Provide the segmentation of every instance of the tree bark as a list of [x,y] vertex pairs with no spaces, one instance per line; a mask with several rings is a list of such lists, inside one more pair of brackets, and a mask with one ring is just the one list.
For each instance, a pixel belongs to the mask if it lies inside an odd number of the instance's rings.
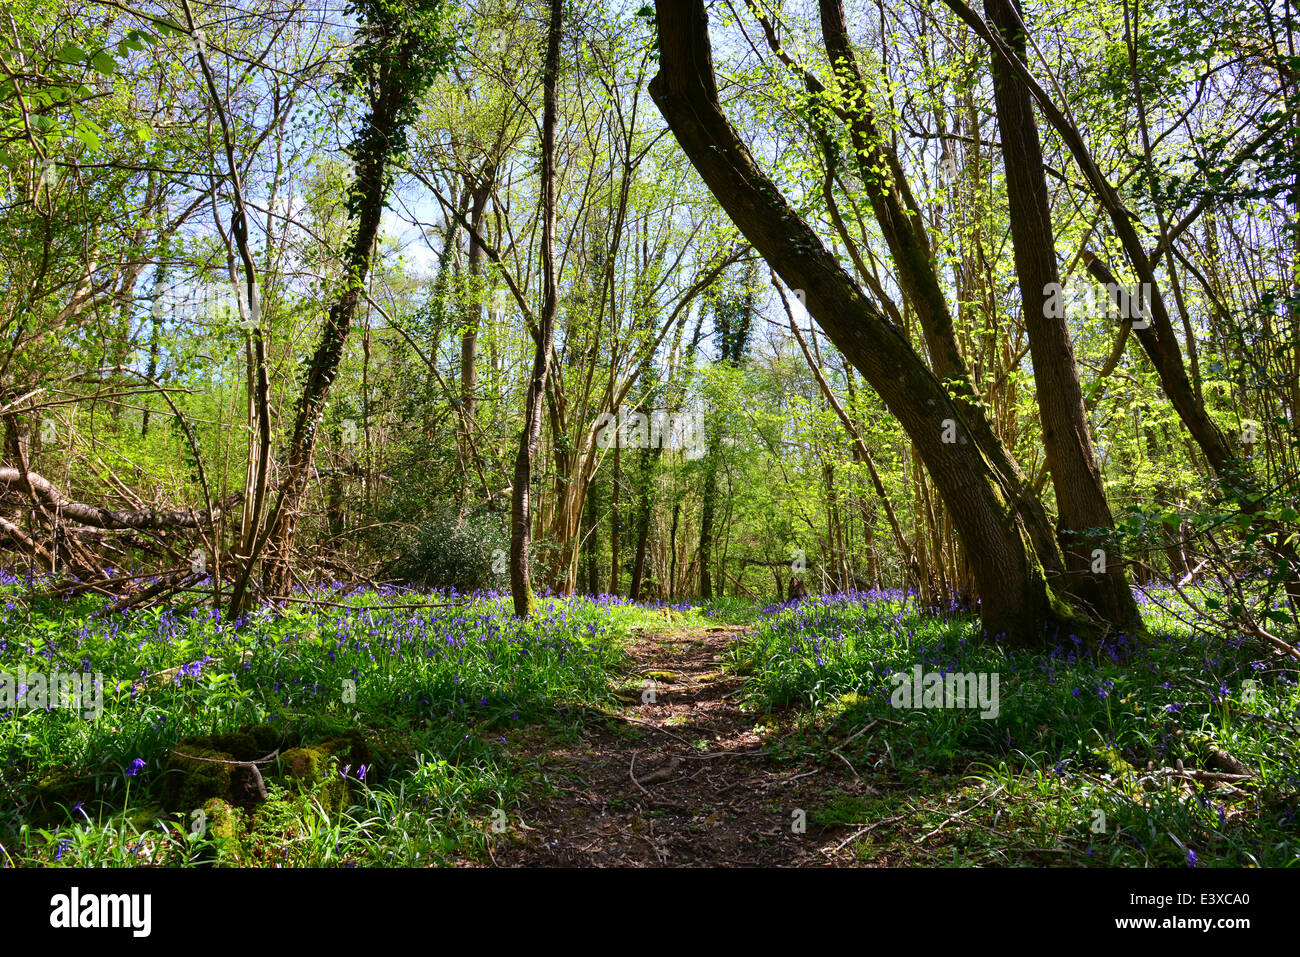
[[[1000,129],[1015,261],[1030,349],[1046,460],[1055,491],[1059,523],[1058,536],[1069,578],[1068,591],[1088,604],[1098,616],[1122,629],[1140,627],[1141,619],[1116,548],[1103,540],[1083,534],[1089,529],[1113,530],[1114,520],[1105,497],[1086,414],[1066,313],[1048,306],[1060,286],[1042,150],[1030,95],[1014,74],[1006,58],[994,50],[992,58],[995,106]],[[1012,0],[984,0],[985,15],[1013,51],[1023,58],[1027,41]],[[1101,572],[1094,574],[1094,551],[1101,551]]]
[[[344,266],[345,286],[329,310],[320,340],[307,369],[299,397],[282,481],[264,533],[251,549],[231,598],[230,617],[238,617],[245,602],[252,569],[263,549],[267,553],[262,586],[268,594],[279,594],[287,587],[300,508],[307,489],[321,414],[339,368],[352,322],[362,298],[390,184],[392,153],[404,129],[409,103],[427,81],[411,70],[421,51],[417,40],[403,37],[392,54],[381,59],[369,89],[370,109],[354,145],[356,175],[349,201],[356,224]],[[399,14],[392,14],[393,19],[370,25],[373,30],[388,30],[398,37],[405,27]],[[260,332],[254,328],[254,337],[260,346]]]
[[616,597],[619,593],[620,579],[621,522],[620,517],[621,461],[621,442],[616,441],[613,451],[613,469],[611,499],[611,561],[610,594]]
[[647,448],[642,451],[640,482],[640,504],[637,533],[637,541],[630,594],[630,598],[634,601],[642,600],[642,587],[644,582],[646,557],[649,534],[654,505],[654,467],[661,452],[661,448]]
[[704,479],[702,491],[702,504],[699,549],[700,572],[699,585],[701,599],[710,600],[714,597],[711,571],[712,555],[713,523],[716,506],[716,488],[717,458],[716,441],[710,441],[704,465]]
[[26,492],[38,499],[42,506],[66,519],[99,529],[133,529],[196,528],[210,524],[219,518],[223,510],[242,501],[242,495],[234,493],[219,507],[214,507],[210,513],[193,510],[116,510],[70,500],[43,476],[31,471],[23,472],[14,467],[0,466],[0,501],[13,492]]
[[729,124],[718,101],[703,0],[656,4],[660,65],[649,91],[685,153],[737,227],[790,287],[804,290],[806,307],[832,341],[863,374],[912,439],[956,521],[963,543],[971,552],[982,599],[981,615],[986,632],[1020,644],[1040,643],[1050,629],[1086,627],[1052,591],[1047,574],[1064,572],[1053,542],[1042,543],[1042,530],[1027,527],[1026,518],[1036,503],[1026,501],[1023,483],[994,469],[945,387],[912,350],[901,331],[889,324],[761,170]]
[[543,109],[541,169],[543,222],[541,252],[544,291],[532,371],[526,398],[524,428],[521,434],[514,472],[512,500],[512,525],[510,567],[512,594],[516,616],[529,618],[535,610],[535,598],[531,587],[529,551],[532,519],[531,498],[532,467],[540,437],[542,408],[551,359],[553,333],[558,297],[558,287],[554,258],[556,209],[555,192],[555,131],[558,111],[557,94],[563,0],[551,0],[546,55],[543,76]]
[[[1038,103],[1047,121],[1057,131],[1111,221],[1129,263],[1148,294],[1144,307],[1123,314],[1136,318],[1148,312],[1147,321],[1133,329],[1152,363],[1165,393],[1218,476],[1238,472],[1236,450],[1197,401],[1159,284],[1154,275],[1154,264],[1142,245],[1131,215],[1124,205],[1117,191],[1101,173],[1078,130],[1056,106],[1019,56],[1006,44],[1000,33],[995,33],[961,0],[943,0],[971,29],[1001,55],[1009,70]],[[1104,265],[1091,252],[1085,251],[1082,258],[1091,275],[1103,282],[1115,282]]]
[[[971,439],[976,442],[1008,491],[1008,499],[1017,510],[1041,560],[1054,564],[1058,562],[1055,537],[1037,495],[1030,491],[1014,459],[993,428],[978,397],[969,369],[958,345],[953,322],[918,206],[912,195],[901,163],[877,126],[871,103],[871,92],[853,53],[842,0],[819,0],[822,30],[841,102],[837,112],[848,124],[859,174],[870,196],[876,220],[889,246],[899,283],[920,325],[934,373],[955,395]],[[811,93],[821,88],[817,79],[807,76],[804,82]]]
[[490,160],[472,186],[469,239],[467,262],[467,292],[464,305],[464,327],[461,346],[461,390],[459,414],[460,425],[458,433],[460,465],[463,479],[462,502],[468,501],[471,492],[474,450],[473,433],[476,411],[477,365],[477,342],[483,302],[482,275],[485,253],[482,242],[483,219],[496,178],[496,164]]

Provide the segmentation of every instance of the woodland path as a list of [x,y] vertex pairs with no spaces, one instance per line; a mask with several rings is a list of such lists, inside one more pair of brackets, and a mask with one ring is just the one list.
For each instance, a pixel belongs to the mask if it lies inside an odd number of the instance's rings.
[[796,811],[823,806],[829,793],[875,795],[868,770],[851,768],[831,753],[834,743],[827,740],[820,758],[805,747],[801,757],[781,746],[781,731],[765,735],[757,724],[764,715],[740,710],[744,678],[723,667],[727,649],[744,628],[724,627],[648,630],[630,646],[632,658],[622,707],[610,712],[585,712],[569,734],[521,730],[506,745],[514,757],[534,764],[549,782],[552,792],[511,815],[507,834],[490,836],[491,860],[498,866],[817,866],[852,863],[853,827],[820,827],[811,819],[799,834]]

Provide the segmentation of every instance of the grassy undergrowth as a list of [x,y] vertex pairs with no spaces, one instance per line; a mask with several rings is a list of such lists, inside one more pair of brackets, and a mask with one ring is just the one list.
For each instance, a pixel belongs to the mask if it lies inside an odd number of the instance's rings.
[[[0,594],[0,671],[14,676],[59,673],[103,674],[102,714],[62,707],[0,709],[0,866],[187,864],[220,861],[248,865],[317,866],[364,864],[416,865],[480,855],[488,828],[520,801],[525,784],[500,749],[504,728],[522,723],[562,724],[560,704],[604,705],[630,630],[685,614],[606,600],[542,600],[539,616],[522,626],[499,597],[456,599],[377,591],[343,597],[327,589],[307,597],[312,601],[259,610],[238,623],[224,622],[209,609],[165,609],[103,617],[101,600],[24,598],[25,585],[9,581]],[[279,754],[260,765],[269,799],[254,810],[227,805],[164,807],[169,755],[181,740],[242,730],[276,734]],[[320,776],[347,782],[346,800],[331,802],[338,789],[307,787],[283,765],[293,746],[325,741],[346,733],[361,733],[363,760],[336,759]]]
[[[861,856],[886,863],[924,859],[939,863],[1286,866],[1300,865],[1300,767],[1296,751],[1300,708],[1295,667],[1238,638],[1189,627],[1158,602],[1143,598],[1144,614],[1156,640],[1138,648],[1121,639],[1091,653],[1070,635],[1059,636],[1049,651],[1013,652],[976,641],[977,623],[970,618],[925,616],[896,595],[864,594],[813,600],[778,609],[735,647],[733,664],[750,675],[748,707],[767,711],[797,704],[793,749],[826,755],[828,737],[837,760],[889,784],[869,801],[849,794],[831,795],[811,819],[825,824],[856,825]],[[983,675],[991,692],[996,674],[997,709],[958,706],[914,707],[899,688],[914,689],[918,664],[922,673]],[[1240,780],[1223,777],[1235,769],[1251,775]]]
[[[233,624],[204,609],[175,608],[105,616],[102,600],[34,598],[23,583],[0,580],[0,674],[103,674],[102,711],[92,717],[67,707],[0,707],[0,866],[240,865],[245,866],[415,866],[488,860],[488,838],[545,789],[537,768],[509,757],[505,731],[529,724],[528,736],[554,741],[580,737],[583,715],[617,706],[629,639],[646,630],[748,624],[729,664],[748,674],[746,701],[777,759],[852,769],[853,787],[831,789],[809,813],[809,823],[852,845],[860,860],[884,864],[1289,865],[1300,864],[1296,746],[1300,708],[1295,668],[1234,637],[1200,631],[1146,600],[1143,609],[1155,640],[1140,649],[1118,641],[1092,652],[1066,634],[1049,651],[1013,652],[978,642],[972,618],[924,614],[895,594],[835,596],[767,609],[733,599],[646,607],[605,599],[542,599],[539,617],[521,625],[499,597],[448,598],[384,590],[347,595],[325,589]],[[260,763],[267,800],[246,804],[175,796],[176,752],[194,755],[201,740],[215,754],[245,742]],[[926,673],[997,676],[996,708],[899,706],[897,674],[911,687],[916,666]],[[1226,778],[1224,761],[1235,761],[1248,777]]]

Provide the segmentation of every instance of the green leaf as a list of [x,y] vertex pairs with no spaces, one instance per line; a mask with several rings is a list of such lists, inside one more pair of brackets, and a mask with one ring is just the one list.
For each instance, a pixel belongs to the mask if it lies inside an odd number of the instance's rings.
[[75,44],[67,44],[58,51],[55,55],[57,59],[63,62],[71,64],[78,64],[84,61],[88,58],[88,54],[80,47]]
[[98,131],[87,124],[79,123],[74,127],[73,134],[75,138],[81,142],[88,148],[92,150],[98,150],[102,145],[102,140]]
[[95,54],[91,61],[91,66],[97,71],[105,75],[111,75],[116,72],[118,65],[114,57],[106,51],[102,50]]

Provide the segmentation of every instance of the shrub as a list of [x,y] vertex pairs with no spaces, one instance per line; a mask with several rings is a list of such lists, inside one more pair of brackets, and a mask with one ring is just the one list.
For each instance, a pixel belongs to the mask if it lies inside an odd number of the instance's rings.
[[411,586],[435,589],[454,589],[460,593],[506,587],[509,581],[507,561],[509,541],[504,517],[490,512],[470,513],[460,519],[450,510],[433,514],[401,540],[399,555],[389,567],[389,575]]

